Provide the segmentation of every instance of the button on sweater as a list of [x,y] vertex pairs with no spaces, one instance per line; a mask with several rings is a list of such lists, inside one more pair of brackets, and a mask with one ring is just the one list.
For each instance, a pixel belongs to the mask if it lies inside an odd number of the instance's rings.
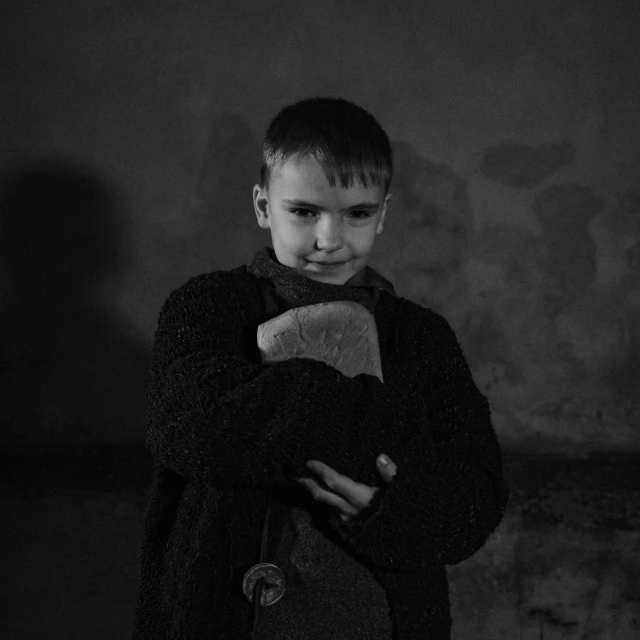
[[[503,479],[501,451],[492,424],[487,400],[476,387],[453,330],[441,315],[394,294],[392,285],[368,266],[345,285],[320,284],[279,263],[271,247],[260,249],[249,266],[199,275],[171,293],[160,312],[147,385],[146,442],[155,462],[143,536],[140,589],[133,639],[258,638],[278,640],[289,638],[449,639],[451,626],[446,565],[459,563],[478,551],[502,519],[510,495]],[[307,357],[262,364],[256,343],[256,330],[260,324],[295,307],[342,300],[358,302],[375,314],[384,383],[368,373],[349,378],[324,362]],[[344,523],[333,511],[311,502],[291,477],[311,477],[304,463],[317,458],[353,480],[381,488],[372,504],[355,519]],[[252,636],[253,608],[242,593],[242,576],[258,559],[268,495],[276,505],[269,531],[267,560],[280,562],[287,576],[287,593],[266,612],[258,633]],[[384,451],[399,467],[390,484],[382,482],[374,461]]]

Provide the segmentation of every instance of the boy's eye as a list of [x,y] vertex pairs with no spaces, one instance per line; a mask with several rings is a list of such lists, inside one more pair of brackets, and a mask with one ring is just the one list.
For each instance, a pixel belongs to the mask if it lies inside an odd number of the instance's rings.
[[[307,217],[307,214],[313,214],[314,211],[299,208],[291,209],[291,211],[295,215],[302,218]],[[370,217],[371,213],[367,211],[363,210],[356,210],[349,213],[354,216],[355,216],[359,219],[364,219]]]

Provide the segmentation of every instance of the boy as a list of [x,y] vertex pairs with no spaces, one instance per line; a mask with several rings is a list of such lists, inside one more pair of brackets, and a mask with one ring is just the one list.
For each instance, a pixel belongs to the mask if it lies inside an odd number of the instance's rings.
[[[480,549],[501,520],[509,497],[502,475],[502,459],[486,399],[476,388],[453,331],[440,315],[394,295],[393,286],[367,265],[377,235],[383,231],[392,174],[392,155],[388,138],[376,120],[362,108],[340,99],[315,98],[284,108],[270,124],[264,141],[261,183],[254,187],[254,208],[260,227],[270,229],[273,247],[258,251],[250,266],[196,276],[171,294],[160,313],[148,383],[147,445],[154,458],[154,474],[143,539],[141,582],[134,639],[223,638],[380,640],[449,639],[451,625],[445,565],[463,561]],[[327,363],[306,356],[264,363],[256,344],[256,330],[286,313],[331,302],[356,302],[375,317],[384,382],[367,372],[349,378]],[[386,470],[376,462],[383,452],[393,461]],[[268,572],[255,582],[261,566]]]

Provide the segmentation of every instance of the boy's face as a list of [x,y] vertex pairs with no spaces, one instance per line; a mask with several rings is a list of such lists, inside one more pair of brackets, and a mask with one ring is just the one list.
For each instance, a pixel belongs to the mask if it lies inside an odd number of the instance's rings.
[[[271,230],[273,249],[280,263],[313,280],[330,284],[344,284],[365,266],[373,250],[375,239],[382,231],[390,194],[385,197],[383,188],[375,185],[365,188],[358,182],[345,190],[337,181],[336,186],[331,186],[321,166],[316,159],[309,156],[302,158],[297,154],[290,158],[273,173],[268,190],[255,185],[253,192],[254,208],[261,228]],[[319,262],[339,263],[334,266],[321,266]]]

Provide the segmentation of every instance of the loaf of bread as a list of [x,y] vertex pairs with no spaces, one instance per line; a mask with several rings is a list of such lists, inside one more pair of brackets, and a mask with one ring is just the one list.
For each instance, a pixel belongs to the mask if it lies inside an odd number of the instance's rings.
[[305,306],[292,309],[258,326],[257,335],[258,348],[263,362],[275,362],[297,357],[311,358],[322,361],[335,368],[347,377],[354,377],[359,374],[364,373],[376,376],[383,381],[377,329],[375,319],[371,312],[359,303],[348,301],[335,301]]

